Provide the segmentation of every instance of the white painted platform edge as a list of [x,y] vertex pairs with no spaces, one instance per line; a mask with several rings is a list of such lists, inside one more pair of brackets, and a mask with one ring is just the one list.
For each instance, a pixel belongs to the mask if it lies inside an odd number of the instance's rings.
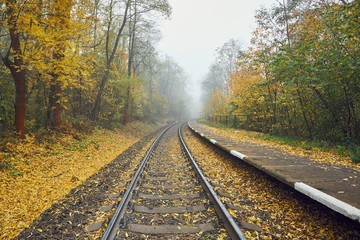
[[321,203],[334,210],[350,218],[359,222],[360,222],[360,209],[357,208],[340,200],[325,193],[302,182],[297,182],[294,184],[294,188],[298,191]]
[[[302,182],[297,182],[294,184],[294,188],[298,191],[302,193],[332,209],[350,218],[359,222],[360,222],[360,209],[357,208],[340,200],[310,186]],[[230,153],[231,154],[243,160],[247,156],[235,150],[231,150]],[[212,139],[209,140],[215,145],[216,141]],[[204,134],[200,133],[201,136],[204,137]],[[198,132],[195,130],[194,128],[195,132]]]
[[247,156],[235,150],[231,150],[230,153],[231,154],[234,156],[235,156],[243,160],[246,156],[247,158]]

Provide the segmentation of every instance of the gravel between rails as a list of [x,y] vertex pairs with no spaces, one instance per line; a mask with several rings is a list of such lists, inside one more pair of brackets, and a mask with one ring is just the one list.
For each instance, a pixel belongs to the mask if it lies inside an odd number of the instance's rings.
[[[210,202],[204,190],[197,179],[195,171],[191,167],[190,162],[183,149],[177,134],[178,124],[164,134],[159,143],[151,154],[147,164],[136,188],[129,207],[127,209],[124,219],[125,224],[118,232],[116,239],[223,239],[228,235]],[[177,198],[169,199],[162,199],[177,196]]]

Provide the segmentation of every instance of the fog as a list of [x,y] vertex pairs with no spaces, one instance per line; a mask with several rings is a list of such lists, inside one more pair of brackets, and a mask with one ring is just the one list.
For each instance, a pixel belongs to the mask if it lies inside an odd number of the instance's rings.
[[162,38],[158,45],[159,51],[173,58],[184,70],[188,76],[188,83],[187,89],[192,98],[190,104],[192,117],[196,118],[200,116],[201,108],[200,95],[201,97],[201,88],[200,84],[214,59],[215,50],[231,39],[239,40],[245,47],[250,43],[251,33],[255,27],[255,13],[261,6],[270,7],[276,0],[254,0],[250,1],[232,0],[168,0],[173,9],[172,18],[161,22],[160,27]]
[[190,78],[189,77],[189,82],[186,89],[190,96],[188,107],[190,108],[191,118],[199,118],[202,110],[201,95],[201,88],[200,81],[195,81]]

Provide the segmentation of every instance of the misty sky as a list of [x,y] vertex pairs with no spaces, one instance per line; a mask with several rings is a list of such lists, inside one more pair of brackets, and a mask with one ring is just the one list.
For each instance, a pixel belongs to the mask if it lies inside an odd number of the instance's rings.
[[[254,11],[262,6],[270,7],[276,0],[253,0],[249,1],[237,0],[168,0],[173,9],[173,13],[171,19],[162,21],[160,28],[163,37],[159,44],[159,49],[162,53],[170,56],[185,70],[192,82],[200,82],[207,72],[210,65],[214,60],[215,49],[221,46],[232,38],[238,40],[246,46],[250,40],[251,33],[255,27]],[[199,96],[194,96],[195,100]],[[191,88],[198,88],[194,86]]]

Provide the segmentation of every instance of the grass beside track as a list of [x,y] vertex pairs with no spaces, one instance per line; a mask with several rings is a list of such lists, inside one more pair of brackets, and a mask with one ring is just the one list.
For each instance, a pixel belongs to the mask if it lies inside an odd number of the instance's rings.
[[[239,141],[246,141],[279,148],[289,153],[297,154],[297,155],[309,157],[315,161],[327,164],[337,164],[354,168],[360,170],[360,164],[355,160],[360,157],[360,146],[353,146],[352,148],[341,145],[331,145],[330,143],[315,141],[309,141],[287,136],[279,136],[257,132],[231,128],[209,122],[201,122],[209,127],[211,131],[220,135],[228,137],[231,139]],[[356,152],[356,151],[359,151],[359,157]]]

